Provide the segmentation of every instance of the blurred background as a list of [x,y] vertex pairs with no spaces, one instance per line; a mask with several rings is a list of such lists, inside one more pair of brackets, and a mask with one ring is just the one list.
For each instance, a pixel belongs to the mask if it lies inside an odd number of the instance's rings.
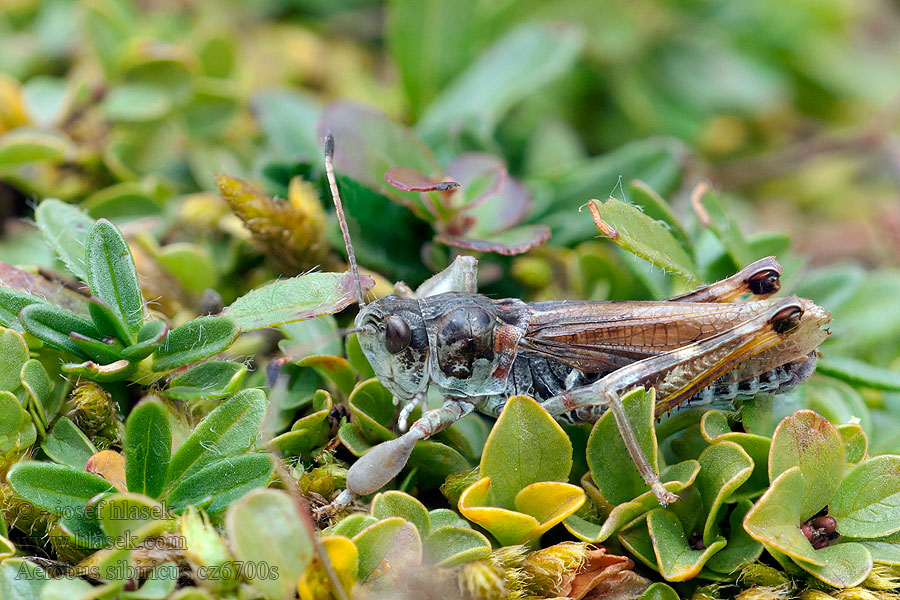
[[[172,195],[212,189],[212,170],[252,176],[271,156],[301,155],[314,140],[313,126],[323,105],[338,97],[364,102],[417,129],[442,160],[466,150],[487,149],[507,160],[512,173],[525,179],[563,172],[581,160],[613,151],[635,140],[664,136],[679,140],[682,188],[705,176],[718,188],[751,201],[739,218],[745,230],[776,229],[794,233],[795,247],[817,264],[852,258],[868,265],[896,263],[900,241],[896,123],[900,85],[900,13],[895,2],[875,0],[634,1],[436,0],[417,1],[321,0],[192,1],[188,0],[3,0],[0,11],[0,133],[24,128],[44,134],[34,152],[62,152],[64,161],[29,161],[27,170],[16,168],[8,137],[2,140],[2,206],[6,214],[28,215],[28,198],[53,196],[80,201],[119,181],[140,182],[151,199],[165,205]],[[98,214],[105,198],[94,196],[88,206]],[[612,186],[590,190],[599,199],[613,192]],[[543,32],[528,28],[536,23],[552,26]]]
[[[53,269],[56,259],[28,221],[38,200],[51,196],[79,204],[93,216],[111,218],[129,235],[147,295],[168,315],[206,311],[275,276],[340,265],[342,249],[321,179],[321,120],[335,130],[351,229],[362,263],[389,281],[404,279],[413,285],[447,264],[458,248],[534,248],[529,252],[483,253],[481,274],[486,292],[529,298],[659,299],[687,284],[628,258],[599,236],[588,216],[576,210],[591,198],[632,200],[635,194],[667,200],[704,280],[717,279],[761,255],[776,254],[786,268],[786,285],[835,311],[832,347],[887,367],[900,356],[900,138],[900,6],[880,0],[760,0],[748,1],[608,0],[306,0],[210,1],[188,0],[4,0],[0,5],[0,261]],[[425,164],[438,179],[454,170],[453,160],[470,152],[488,153],[519,188],[479,212],[430,213],[386,184],[380,174],[390,167]],[[703,180],[717,190],[729,216],[726,237],[708,232],[690,201],[691,190]],[[257,187],[245,193],[220,193],[215,174],[243,178]],[[546,244],[538,233],[547,225],[553,235]],[[469,241],[440,243],[463,233]],[[289,200],[272,206],[272,195]]]

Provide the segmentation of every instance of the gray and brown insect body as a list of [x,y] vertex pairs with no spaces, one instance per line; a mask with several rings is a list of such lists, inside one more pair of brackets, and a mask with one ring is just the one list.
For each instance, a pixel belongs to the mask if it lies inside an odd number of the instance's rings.
[[[401,285],[397,288],[406,295],[391,295],[363,307],[362,288],[333,170],[333,139],[326,137],[325,168],[362,307],[356,321],[359,342],[378,378],[398,400],[407,401],[397,421],[402,431],[412,408],[423,401],[430,386],[438,388],[446,400],[440,407],[427,410],[402,435],[368,449],[347,471],[347,488],[320,514],[333,514],[357,495],[375,492],[400,473],[417,443],[448,427],[473,410],[497,416],[511,395],[531,394],[553,418],[566,423],[595,421],[606,409],[612,411],[620,435],[640,475],[663,506],[678,499],[664,484],[641,448],[620,397],[638,386],[657,390],[657,416],[683,405],[749,397],[759,392],[780,393],[802,381],[814,371],[817,347],[825,340],[830,315],[812,302],[794,297],[769,299],[778,290],[782,268],[772,256],[757,261],[728,278],[663,302],[555,302],[527,303],[516,299],[492,300],[476,293],[477,261],[461,255],[446,269],[412,291]],[[736,302],[748,295],[755,301]]]
[[[523,393],[543,402],[592,383],[617,370],[642,359],[665,354],[673,359],[671,368],[647,373],[642,381],[627,381],[628,386],[644,385],[658,389],[658,416],[685,403],[703,404],[751,397],[758,393],[782,393],[812,374],[815,364],[815,350],[828,334],[820,329],[831,317],[811,302],[795,299],[791,313],[776,319],[769,333],[738,357],[728,355],[730,345],[713,354],[697,353],[696,345],[764,317],[782,299],[740,303],[682,302],[557,302],[527,303],[514,299],[494,301],[477,294],[450,292],[423,298],[385,297],[367,306],[359,315],[360,342],[380,380],[398,397],[407,401],[425,393],[430,385],[436,385],[445,396],[468,401],[480,411],[496,417],[509,397]],[[595,421],[606,407],[590,406],[553,416],[566,423]],[[747,327],[748,335],[757,335],[758,324]],[[737,336],[733,345],[746,344],[746,338]],[[391,339],[409,342],[391,345]],[[706,381],[698,388],[698,378]],[[763,344],[770,346],[753,352]]]

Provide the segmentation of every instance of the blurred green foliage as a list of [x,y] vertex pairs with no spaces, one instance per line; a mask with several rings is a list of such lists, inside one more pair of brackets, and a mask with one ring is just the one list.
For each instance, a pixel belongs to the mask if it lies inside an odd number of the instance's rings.
[[[616,494],[602,474],[616,466],[617,438],[566,427],[565,434],[522,400],[491,440],[514,440],[519,428],[567,437],[566,473],[541,474],[536,480],[497,481],[511,460],[487,437],[493,423],[478,416],[464,420],[416,448],[394,491],[376,497],[370,511],[339,522],[322,540],[344,588],[377,582],[384,566],[425,564],[460,567],[451,573],[434,569],[431,589],[503,598],[501,592],[545,597],[567,593],[555,579],[583,567],[588,559],[585,544],[536,546],[570,533],[628,553],[669,581],[691,580],[677,590],[702,600],[781,587],[786,593],[837,593],[822,582],[864,585],[858,596],[894,589],[895,573],[877,567],[843,577],[803,559],[803,538],[778,550],[768,523],[745,536],[743,518],[761,506],[791,505],[792,492],[819,488],[796,480],[759,499],[776,476],[769,451],[778,423],[799,409],[811,409],[835,425],[832,446],[873,472],[894,458],[864,458],[900,452],[900,13],[886,0],[7,0],[0,5],[0,353],[3,357],[0,594],[164,598],[176,592],[176,577],[140,552],[108,544],[127,529],[134,543],[179,532],[189,542],[188,552],[170,559],[195,572],[199,567],[229,568],[234,560],[270,560],[299,584],[274,583],[261,573],[229,572],[187,591],[199,597],[239,597],[239,580],[274,599],[296,589],[302,598],[331,598],[323,566],[312,559],[306,532],[286,494],[252,489],[279,477],[253,441],[260,431],[288,458],[286,468],[309,498],[330,498],[344,485],[346,462],[396,435],[391,394],[373,377],[354,337],[336,340],[344,315],[297,322],[347,305],[346,290],[337,276],[320,290],[317,275],[268,283],[319,268],[341,272],[344,250],[322,171],[322,134],[333,133],[337,143],[336,170],[360,264],[374,276],[376,295],[401,279],[413,288],[462,252],[479,255],[479,289],[492,296],[524,299],[662,300],[772,254],[784,265],[784,290],[816,301],[835,315],[818,375],[793,393],[744,405],[741,425],[730,412],[683,412],[642,433],[658,444],[666,484],[686,493],[683,507],[663,510],[636,492]],[[30,556],[33,547],[74,565],[99,547],[86,563],[106,574],[104,587],[85,589],[82,580],[55,580],[40,591],[45,572],[11,555]],[[870,558],[897,565],[897,534],[889,529],[856,533]],[[122,525],[103,506],[154,506],[163,497],[178,514]],[[598,238],[588,211],[578,212],[592,198],[615,200],[603,205],[603,218],[622,233],[616,245]],[[149,576],[136,591],[111,574],[110,565],[123,556]],[[258,529],[275,520],[285,525],[278,546],[299,556],[293,563],[276,557]],[[266,387],[266,366],[278,366],[288,375],[285,387],[267,386],[267,396],[242,390]],[[655,584],[643,596],[671,598],[677,594],[664,584]],[[844,498],[866,478],[849,469]],[[14,569],[35,569],[26,583],[14,583]],[[446,507],[459,508],[496,543]],[[225,350],[227,360],[188,364]],[[102,266],[109,257],[133,255],[133,261]],[[644,412],[652,410],[652,397],[636,395]],[[479,474],[447,475],[481,463]],[[380,581],[400,585],[396,569]],[[508,498],[488,497],[505,484]],[[88,282],[95,300],[77,293]],[[745,565],[763,554],[768,565]]]

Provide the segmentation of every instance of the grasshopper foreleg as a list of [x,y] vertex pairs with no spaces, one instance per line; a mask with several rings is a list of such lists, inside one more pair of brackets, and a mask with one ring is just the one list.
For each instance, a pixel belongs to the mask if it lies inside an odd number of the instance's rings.
[[409,416],[416,407],[423,402],[425,398],[425,394],[420,393],[415,396],[403,406],[398,417],[398,428],[400,432],[407,432],[407,424]]

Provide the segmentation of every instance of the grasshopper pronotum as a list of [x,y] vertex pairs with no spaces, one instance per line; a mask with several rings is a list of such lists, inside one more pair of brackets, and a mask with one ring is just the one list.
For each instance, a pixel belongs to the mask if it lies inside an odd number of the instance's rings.
[[[346,505],[354,495],[374,493],[402,470],[416,442],[430,437],[474,410],[497,417],[509,396],[524,394],[534,397],[559,423],[593,422],[609,408],[636,467],[663,507],[678,498],[665,488],[639,446],[620,399],[622,393],[639,386],[656,388],[658,417],[683,404],[697,405],[785,392],[813,374],[818,347],[828,334],[829,313],[809,300],[793,297],[769,299],[780,287],[781,266],[771,257],[756,261],[729,278],[666,301],[605,302],[575,301],[526,302],[516,299],[492,300],[476,292],[476,260],[463,255],[413,292],[404,289],[364,306],[359,278],[333,170],[334,139],[326,137],[326,171],[359,294],[360,310],[355,322],[360,344],[379,380],[405,405],[399,418],[400,428],[431,386],[436,386],[445,398],[442,406],[423,413],[402,436],[368,450],[348,471],[347,488],[323,512],[328,513]],[[739,302],[746,295],[757,300]]]

